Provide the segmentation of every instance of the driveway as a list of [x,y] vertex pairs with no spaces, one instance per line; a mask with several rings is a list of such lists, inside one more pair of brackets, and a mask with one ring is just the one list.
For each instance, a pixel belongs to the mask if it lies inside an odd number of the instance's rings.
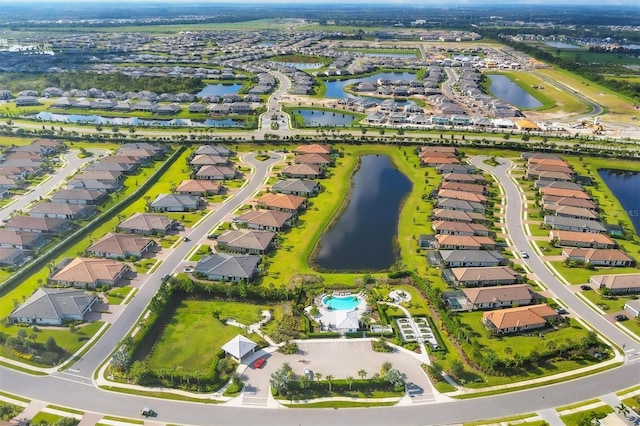
[[389,362],[405,376],[405,381],[414,383],[424,389],[424,393],[416,398],[422,401],[435,401],[430,382],[420,366],[420,362],[410,354],[396,350],[390,353],[381,353],[372,351],[370,340],[354,339],[333,339],[327,340],[298,341],[299,353],[294,355],[285,355],[275,352],[266,356],[267,361],[262,369],[255,369],[250,366],[244,371],[245,393],[243,405],[258,404],[259,400],[266,402],[269,391],[269,379],[271,374],[282,366],[285,362],[290,364],[295,374],[299,376],[303,374],[305,368],[311,369],[315,373],[321,373],[323,378],[330,374],[336,379],[343,379],[349,377],[359,379],[358,371],[365,370],[368,378],[379,372],[383,363]]

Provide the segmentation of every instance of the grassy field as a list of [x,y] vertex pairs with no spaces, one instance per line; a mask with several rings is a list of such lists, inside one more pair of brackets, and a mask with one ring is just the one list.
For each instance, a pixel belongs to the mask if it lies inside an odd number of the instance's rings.
[[[60,420],[64,419],[64,417],[44,412],[40,412],[34,416],[31,420],[31,424],[39,424],[40,422],[44,422],[48,425],[53,425]],[[74,424],[78,424],[80,420],[76,420]]]
[[148,359],[149,366],[153,369],[182,366],[186,372],[205,371],[209,368],[219,349],[227,342],[237,335],[243,333],[240,328],[222,323],[227,318],[232,318],[247,325],[261,318],[259,311],[269,309],[268,307],[240,303],[197,300],[185,300],[180,304],[173,318],[166,327]]
[[562,276],[571,284],[579,284],[588,283],[591,276],[610,274],[627,274],[640,272],[640,270],[634,267],[627,267],[605,268],[592,270],[580,267],[571,268],[565,266],[563,261],[553,261],[551,263]]
[[605,417],[609,414],[614,412],[612,407],[607,405],[599,407],[559,417],[566,426],[577,426],[586,424],[590,424],[590,419],[595,419],[593,418],[601,419]]

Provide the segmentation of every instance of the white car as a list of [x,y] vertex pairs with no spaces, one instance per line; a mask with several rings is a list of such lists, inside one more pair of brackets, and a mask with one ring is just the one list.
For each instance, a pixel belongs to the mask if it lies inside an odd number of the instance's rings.
[[528,253],[524,251],[520,251],[521,257],[525,259],[529,258],[529,257]]
[[192,267],[185,267],[184,270],[185,273],[191,273],[195,272],[195,269]]

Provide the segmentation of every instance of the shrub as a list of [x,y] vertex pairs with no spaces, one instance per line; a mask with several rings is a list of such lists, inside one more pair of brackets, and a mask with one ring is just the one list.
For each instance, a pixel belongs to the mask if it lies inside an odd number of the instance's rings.
[[392,352],[393,348],[388,344],[385,338],[380,338],[380,339],[372,341],[372,350],[376,352]]
[[296,354],[298,351],[298,347],[297,343],[293,342],[287,341],[283,346],[278,349],[278,352],[285,354]]

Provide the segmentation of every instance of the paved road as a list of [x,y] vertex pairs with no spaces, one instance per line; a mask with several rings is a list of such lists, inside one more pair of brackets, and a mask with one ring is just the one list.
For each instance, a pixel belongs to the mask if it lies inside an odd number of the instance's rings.
[[272,153],[271,159],[263,162],[256,160],[254,154],[248,154],[244,159],[254,167],[255,171],[250,180],[235,196],[222,205],[196,228],[187,235],[191,241],[182,243],[170,253],[154,273],[148,277],[134,297],[126,306],[116,321],[96,344],[77,362],[73,366],[71,372],[57,373],[67,377],[73,375],[72,379],[86,382],[90,382],[94,372],[102,362],[135,325],[149,302],[160,286],[162,275],[171,274],[189,252],[197,245],[199,240],[205,236],[212,227],[240,206],[256,192],[262,184],[271,166],[282,158]]
[[[272,70],[268,72],[279,81],[278,89],[270,96],[267,105],[267,111],[260,116],[260,132],[262,137],[266,133],[277,134],[281,136],[290,135],[289,115],[280,110],[279,102],[291,87],[291,81],[284,73]],[[271,129],[272,116],[276,115],[279,129],[275,130]]]
[[571,94],[586,104],[591,108],[591,111],[583,114],[568,117],[559,121],[577,121],[589,119],[597,116],[603,114],[603,107],[580,93],[576,90],[570,87],[539,72],[535,72],[534,74],[548,83],[566,92]]
[[[573,313],[582,318],[621,347],[625,345],[626,350],[640,352],[640,343],[632,339],[608,320],[582,302],[568,286],[559,281],[532,247],[522,225],[523,205],[522,198],[517,186],[510,178],[507,172],[514,165],[510,160],[500,159],[501,164],[495,167],[482,163],[482,160],[489,157],[474,157],[469,161],[479,168],[492,173],[498,178],[504,189],[507,202],[505,218],[507,233],[518,251],[525,251],[530,254],[529,259],[524,259],[525,263],[531,268],[541,282],[553,292],[569,309]],[[640,382],[640,369],[637,376]]]
[[82,166],[98,158],[107,154],[108,150],[98,149],[89,149],[95,156],[82,158],[78,157],[79,150],[71,150],[64,155],[65,166],[60,169],[47,180],[33,189],[33,190],[23,196],[17,197],[15,201],[0,210],[0,221],[10,216],[13,212],[25,209],[30,204],[59,186],[65,181],[65,179],[77,171]]

